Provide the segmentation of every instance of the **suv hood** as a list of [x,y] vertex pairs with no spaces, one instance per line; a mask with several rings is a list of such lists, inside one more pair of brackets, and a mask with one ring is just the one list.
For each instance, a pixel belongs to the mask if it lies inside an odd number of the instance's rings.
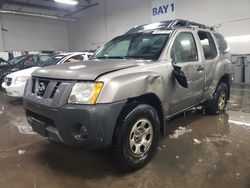
[[70,63],[46,67],[39,69],[32,74],[32,76],[39,77],[57,79],[78,80],[94,80],[99,76],[106,73],[132,67],[141,65],[145,63],[146,62],[148,63],[152,61],[144,60],[135,60],[115,59],[110,59],[106,60],[96,60],[73,63]]

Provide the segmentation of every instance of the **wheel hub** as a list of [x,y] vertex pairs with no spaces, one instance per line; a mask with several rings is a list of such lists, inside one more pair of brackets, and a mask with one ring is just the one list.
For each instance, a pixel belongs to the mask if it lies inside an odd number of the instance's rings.
[[226,104],[225,100],[226,102],[226,96],[224,91],[221,91],[218,102],[218,107],[220,111],[224,110]]
[[135,157],[139,157],[143,155],[147,152],[150,147],[152,143],[153,133],[153,127],[150,121],[146,119],[141,119],[134,124],[130,133],[129,142],[131,152]]
[[145,133],[144,134],[143,130],[138,130],[135,132],[134,141],[135,139],[135,143],[139,144],[142,140],[142,138]]

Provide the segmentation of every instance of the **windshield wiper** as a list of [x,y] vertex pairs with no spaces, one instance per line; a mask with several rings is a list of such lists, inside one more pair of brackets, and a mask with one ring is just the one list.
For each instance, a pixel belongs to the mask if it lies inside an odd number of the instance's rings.
[[126,59],[133,59],[146,60],[152,60],[152,57],[148,57],[146,56],[147,57],[137,56],[126,56]]

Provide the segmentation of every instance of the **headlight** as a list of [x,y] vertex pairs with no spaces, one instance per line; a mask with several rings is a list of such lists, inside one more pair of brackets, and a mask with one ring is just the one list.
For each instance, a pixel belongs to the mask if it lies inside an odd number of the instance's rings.
[[21,84],[26,82],[30,77],[28,76],[24,76],[20,77],[17,77],[14,81],[15,84]]
[[103,86],[103,83],[101,82],[78,82],[80,83],[76,83],[73,87],[70,95],[68,101],[68,103],[75,104],[95,104],[101,90]]

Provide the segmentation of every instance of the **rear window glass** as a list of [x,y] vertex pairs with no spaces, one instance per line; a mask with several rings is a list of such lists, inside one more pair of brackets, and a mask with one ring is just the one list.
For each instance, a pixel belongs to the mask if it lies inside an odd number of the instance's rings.
[[207,32],[199,31],[198,34],[203,50],[204,54],[204,56],[206,60],[213,59],[217,56],[217,49],[215,43],[211,34]]
[[222,35],[218,33],[216,33],[214,34],[218,44],[220,53],[224,53],[227,52],[228,48],[228,45],[226,41]]

